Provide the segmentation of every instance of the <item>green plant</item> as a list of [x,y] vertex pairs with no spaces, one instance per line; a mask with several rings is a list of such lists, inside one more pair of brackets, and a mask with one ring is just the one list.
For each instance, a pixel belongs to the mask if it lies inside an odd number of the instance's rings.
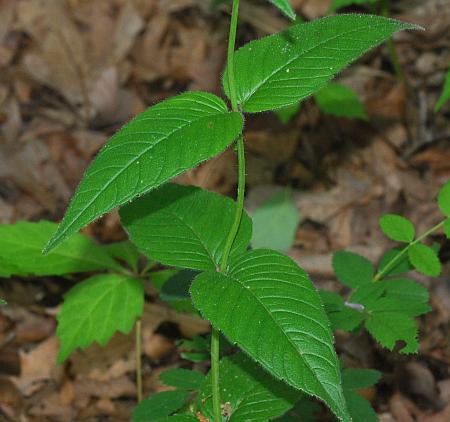
[[[420,28],[415,25],[372,15],[339,15],[292,26],[283,32],[251,42],[235,51],[239,0],[233,0],[226,67],[223,79],[224,90],[231,103],[231,111],[223,100],[212,94],[201,92],[188,92],[162,102],[143,112],[118,131],[102,149],[86,172],[60,224],[45,248],[46,259],[55,261],[56,267],[80,236],[75,232],[119,205],[122,223],[131,240],[144,255],[165,265],[199,272],[189,287],[193,305],[213,326],[211,337],[211,371],[199,386],[200,377],[178,373],[162,377],[177,390],[156,395],[142,401],[133,414],[134,420],[195,420],[195,415],[205,415],[215,421],[264,421],[281,416],[303,397],[300,391],[323,401],[340,420],[350,421],[355,408],[361,410],[350,393],[355,389],[342,384],[341,370],[333,345],[333,336],[320,296],[307,275],[294,261],[277,251],[266,249],[248,250],[252,235],[251,220],[244,211],[245,161],[243,128],[245,114],[279,109],[297,103],[320,90],[343,68],[399,30]],[[61,343],[60,360],[64,360],[76,347],[85,347],[94,340],[104,344],[116,329],[127,333],[142,311],[143,295],[142,282],[132,270],[137,267],[136,253],[124,253],[122,248],[113,247],[113,254],[119,253],[130,265],[132,272],[126,271],[106,255],[83,265],[86,270],[112,270],[113,274],[97,275],[76,286],[67,296],[59,317],[58,333]],[[238,154],[238,185],[236,202],[205,190],[168,183],[171,178],[220,153],[233,144]],[[246,353],[219,360],[220,332]],[[271,2],[288,15],[294,14],[288,0]],[[26,259],[15,264],[6,263],[4,274],[13,274],[16,268],[29,265]],[[92,261],[93,252],[85,248],[80,259]],[[140,356],[140,321],[137,325],[137,355]],[[196,389],[199,397],[190,404],[186,401]],[[360,281],[344,278],[352,287],[359,287]],[[407,247],[411,254],[418,242],[413,241]],[[69,265],[70,271],[61,267],[60,274],[77,271]],[[367,269],[363,285],[368,284]],[[20,269],[19,274],[29,273]]]
[[438,112],[443,107],[446,102],[450,100],[450,67],[447,72],[445,81],[441,96],[439,98],[435,106],[435,112]]

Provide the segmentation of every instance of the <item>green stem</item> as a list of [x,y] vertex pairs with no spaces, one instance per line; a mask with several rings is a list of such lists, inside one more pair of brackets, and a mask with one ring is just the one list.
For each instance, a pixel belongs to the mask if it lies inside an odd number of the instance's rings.
[[136,381],[137,399],[138,403],[142,401],[143,396],[142,379],[142,358],[141,360],[142,352],[142,340],[141,325],[141,321],[139,318],[136,322],[135,334],[136,336],[135,342],[136,366]]
[[[245,182],[245,162],[244,141],[242,133],[237,140],[238,166],[238,178],[237,201],[236,209],[233,223],[226,240],[220,263],[220,272],[226,272],[228,265],[228,258],[239,228],[244,206]],[[239,0],[233,0],[227,54],[227,68],[228,82],[232,109],[235,113],[239,111],[238,106],[234,75],[234,60],[235,44],[238,20]],[[219,372],[220,346],[220,336],[218,331],[213,328],[211,336],[211,367],[212,395],[214,422],[221,422],[222,418],[220,392]]]
[[[392,65],[394,69],[396,76],[399,81],[404,81],[404,73],[398,57],[398,56],[394,41],[391,36],[386,42],[388,49]],[[390,17],[390,0],[382,0],[381,5],[381,12],[382,16],[386,17]]]
[[410,243],[402,250],[390,261],[386,265],[385,267],[376,274],[373,280],[378,281],[382,279],[382,278],[394,265],[409,249],[411,247],[424,239],[434,232],[442,228],[446,220],[442,221],[425,232],[412,242]]

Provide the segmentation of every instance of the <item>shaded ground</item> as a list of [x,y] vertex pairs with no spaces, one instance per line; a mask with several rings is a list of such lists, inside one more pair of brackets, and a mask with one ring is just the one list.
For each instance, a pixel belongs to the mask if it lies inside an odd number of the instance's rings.
[[[22,220],[59,219],[86,166],[100,146],[126,120],[149,105],[189,88],[220,92],[220,73],[224,65],[228,20],[226,7],[212,11],[209,0],[100,0],[2,0],[0,10],[0,224]],[[294,248],[290,252],[321,287],[337,290],[331,268],[331,251],[344,248],[359,251],[375,261],[389,245],[378,229],[378,217],[384,212],[398,212],[411,218],[422,232],[440,219],[434,199],[440,185],[450,178],[450,105],[437,114],[433,112],[450,58],[450,2],[446,0],[394,0],[393,15],[425,26],[424,33],[402,33],[396,38],[398,53],[407,78],[406,85],[396,80],[385,46],[369,54],[341,75],[339,80],[357,90],[371,119],[368,123],[323,116],[312,100],[306,102],[297,118],[283,126],[274,114],[265,114],[248,119],[246,129],[248,160],[248,205],[250,209],[281,186],[293,186],[301,219]],[[55,278],[0,280],[0,293],[11,305],[0,309],[0,421],[126,421],[135,403],[133,337],[116,336],[107,349],[94,347],[74,355],[65,366],[54,366],[56,353],[55,318],[64,292],[74,283]],[[430,288],[433,312],[421,319],[421,347],[419,355],[405,357],[383,351],[364,334],[354,338],[337,334],[337,348],[347,365],[380,369],[385,376],[375,390],[366,391],[383,421],[450,421],[450,344],[449,245],[442,236],[432,239],[440,243],[446,270],[438,280],[419,279]],[[189,364],[180,358],[175,339],[208,332],[208,326],[198,319],[176,314],[149,296],[144,319],[145,393],[162,390],[158,380],[160,370]],[[229,151],[178,179],[232,196],[236,185],[235,156]],[[267,2],[243,2],[239,35],[240,43],[283,28],[288,24]],[[114,212],[85,230],[105,243],[125,237]],[[297,0],[291,2],[306,20],[324,15],[330,1]]]

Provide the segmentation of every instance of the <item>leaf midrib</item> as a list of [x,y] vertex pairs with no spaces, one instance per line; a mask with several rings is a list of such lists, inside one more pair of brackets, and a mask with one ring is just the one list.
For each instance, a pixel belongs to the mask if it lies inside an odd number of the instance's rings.
[[[298,353],[301,357],[306,366],[312,374],[313,378],[317,380],[326,394],[337,407],[338,408],[340,407],[330,395],[328,391],[323,384],[318,378],[315,374],[310,364],[304,356],[302,351],[295,345],[289,336],[285,334],[283,330],[273,316],[266,306],[262,303],[258,297],[250,288],[246,288],[245,284],[231,274],[227,274],[227,277],[236,282],[243,289],[251,294],[270,317],[275,325],[282,334],[287,340],[296,353]],[[308,391],[309,394],[316,396],[315,392]]]

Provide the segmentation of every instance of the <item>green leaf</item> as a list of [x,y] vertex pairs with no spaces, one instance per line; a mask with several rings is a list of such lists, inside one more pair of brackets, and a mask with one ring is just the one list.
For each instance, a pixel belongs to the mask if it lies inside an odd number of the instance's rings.
[[277,422],[316,422],[318,419],[318,415],[322,410],[319,404],[308,397],[304,396],[297,402],[293,409],[281,417],[274,420]]
[[139,254],[138,250],[136,248],[130,241],[126,240],[127,241],[123,241],[110,244],[104,245],[104,248],[109,255],[120,260],[122,260],[127,263],[132,270],[136,272],[138,268]]
[[[293,406],[298,399],[299,392],[277,380],[261,369],[259,365],[252,361],[242,353],[222,359],[220,363],[220,394],[222,403],[227,403],[227,410],[231,415],[227,422],[265,422],[282,415]],[[213,421],[211,379],[210,373],[205,379],[197,400],[197,405],[203,415],[209,420]]]
[[21,222],[10,225],[0,225],[0,276],[7,277],[14,274],[24,276],[33,274],[41,276],[46,275],[59,275],[80,272],[109,269],[114,270],[120,270],[120,265],[111,258],[103,249],[86,236],[78,234],[62,247],[57,248],[54,252],[46,256],[42,255],[42,249],[50,236],[55,232],[57,225],[46,221],[41,221],[37,223]]
[[285,124],[292,120],[293,117],[299,112],[300,108],[300,103],[295,103],[278,109],[274,111],[277,116],[282,123]]
[[0,305],[7,305],[7,302],[3,299],[0,298]]
[[158,422],[198,422],[198,420],[195,416],[188,414],[176,414],[163,419],[159,419]]
[[[188,397],[188,392],[180,390],[173,391],[166,391],[154,394],[140,402],[133,411],[132,416],[132,422],[151,422],[156,421],[160,422],[170,415],[174,413],[184,405]],[[177,419],[169,419],[174,421]]]
[[277,252],[268,250],[255,250],[243,254],[232,260],[227,275],[211,271],[199,275],[190,287],[194,304],[206,318],[232,342],[237,344],[254,359],[275,376],[292,386],[322,399],[344,422],[349,420],[340,384],[340,375],[338,362],[333,346],[333,339],[327,318],[317,292],[306,273],[291,259]]
[[429,298],[429,293],[427,289],[415,281],[407,279],[395,279],[379,283],[384,287],[384,296],[388,298],[394,302],[394,308],[407,315],[416,316],[429,312],[431,309],[428,304]]
[[62,362],[77,348],[85,349],[95,341],[104,347],[117,330],[127,335],[132,329],[135,319],[142,314],[144,302],[144,290],[140,280],[132,277],[116,274],[103,274],[94,276],[78,284],[67,293],[58,317],[57,335],[60,341],[60,350],[58,356],[58,362]]
[[[385,274],[385,276],[391,276],[400,274],[408,272],[412,270],[413,268],[409,261],[407,254],[405,253],[398,259],[397,259],[393,265],[389,265],[389,268]],[[392,248],[385,253],[380,260],[378,267],[378,272],[383,271],[390,262],[394,260],[397,255],[403,251],[399,248]]]
[[251,243],[253,248],[269,248],[282,251],[290,249],[294,242],[300,217],[291,192],[287,190],[283,190],[261,205],[252,215],[253,227],[253,233]]
[[164,284],[170,279],[180,272],[180,270],[176,269],[166,269],[162,270],[156,271],[150,273],[149,276],[150,276],[150,280],[153,286],[159,292],[160,292]]
[[336,274],[337,279],[342,283],[352,288],[356,288],[360,285],[371,282],[374,275],[374,268],[371,262],[364,257],[355,253],[347,251],[339,251],[334,253],[332,261],[333,268]]
[[450,181],[449,179],[440,190],[438,197],[438,205],[443,214],[447,216],[448,217],[450,217]]
[[199,372],[194,370],[189,370],[180,368],[176,368],[165,371],[160,374],[160,379],[165,385],[175,387],[179,389],[186,390],[198,390],[200,387],[204,379],[204,375]]
[[442,93],[435,106],[435,112],[438,112],[443,106],[446,102],[450,100],[450,67],[449,69],[446,76],[446,77]]
[[320,295],[324,305],[325,310],[330,321],[332,330],[340,329],[345,331],[350,332],[357,328],[364,319],[364,315],[357,310],[346,306],[341,296],[334,292],[320,291]]
[[421,243],[417,243],[409,247],[408,252],[408,256],[411,263],[416,270],[426,275],[435,277],[440,275],[441,271],[441,264],[437,255],[435,251],[431,248]]
[[169,303],[173,308],[179,312],[186,312],[197,313],[192,304],[189,292],[190,287],[194,278],[198,275],[198,271],[186,270],[181,270],[168,279],[161,287],[160,295],[160,299]]
[[[353,14],[332,16],[306,23],[294,25],[282,32],[249,43],[237,51],[235,57],[235,81],[238,100],[244,112],[258,112],[276,109],[298,102],[322,88],[340,71],[367,51],[381,43],[395,32],[405,29],[420,29],[419,26],[378,16]],[[229,97],[227,70],[223,76],[224,88]]]
[[[121,209],[120,213],[122,222],[132,241],[144,254],[157,260],[166,265],[202,270],[215,270],[219,265],[226,239],[234,220],[235,203],[229,198],[191,186],[184,186],[172,184],[167,184],[159,189],[152,192]],[[249,244],[251,236],[251,220],[245,213],[242,218],[240,228],[232,248],[231,256],[244,252]]]
[[363,369],[347,368],[342,371],[342,382],[344,390],[355,390],[367,388],[372,386],[378,382],[381,376],[381,372],[371,369]]
[[352,118],[356,118],[364,120],[368,120],[368,117],[363,105],[355,92],[346,86],[336,83],[330,83],[315,94],[314,97],[320,109],[325,113],[339,117]]
[[174,177],[223,151],[237,136],[242,130],[243,122],[241,115],[236,112],[228,112],[226,104],[219,98],[211,94],[199,92],[188,92],[162,102],[144,111],[119,130],[102,149],[86,172],[57,231],[44,250],[49,251],[66,238],[107,212],[161,185]]
[[449,240],[450,238],[450,218],[445,221],[443,228],[444,233]]
[[412,222],[408,219],[402,216],[394,214],[386,214],[381,217],[379,221],[380,227],[384,234],[389,238],[395,241],[409,243],[413,241],[415,236],[415,228]]
[[296,15],[289,2],[289,0],[268,0],[285,14],[288,17],[293,20],[297,19],[296,18]]
[[177,345],[180,350],[180,356],[184,359],[189,360],[193,362],[203,362],[209,360],[210,356],[210,352],[209,343],[204,337],[196,336],[191,340],[185,339],[178,342]]
[[353,421],[376,422],[379,420],[374,410],[368,401],[364,397],[357,393],[352,391],[344,391],[344,393],[350,414],[353,420]]
[[336,11],[338,9],[352,5],[366,4],[369,3],[376,3],[377,0],[333,0],[329,8],[329,11],[332,12]]

